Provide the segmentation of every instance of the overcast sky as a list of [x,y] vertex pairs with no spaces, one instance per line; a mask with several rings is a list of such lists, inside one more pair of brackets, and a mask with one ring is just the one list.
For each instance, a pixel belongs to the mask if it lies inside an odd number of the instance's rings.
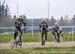
[[[26,18],[39,18],[46,17],[47,19],[48,15],[48,0],[6,0],[6,2],[9,6],[10,10],[12,14],[12,15],[17,14],[17,5],[16,5],[18,1],[19,11],[19,16],[20,14],[24,14],[28,17]],[[70,18],[75,14],[75,0],[49,0],[49,15],[50,19],[52,15],[53,16],[56,18],[60,18],[62,16],[69,15],[69,19]],[[0,0],[2,1],[4,0]]]

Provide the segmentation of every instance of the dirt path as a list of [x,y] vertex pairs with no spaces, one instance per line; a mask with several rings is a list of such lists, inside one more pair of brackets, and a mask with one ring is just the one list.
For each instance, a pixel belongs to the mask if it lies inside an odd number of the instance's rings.
[[[41,42],[29,42],[27,43],[23,43],[22,49],[23,48],[30,48],[43,47],[71,47],[75,46],[75,42],[63,42],[59,43],[55,42],[45,42],[47,43],[43,46],[42,47]],[[0,49],[11,49],[11,43],[1,43],[0,45]]]

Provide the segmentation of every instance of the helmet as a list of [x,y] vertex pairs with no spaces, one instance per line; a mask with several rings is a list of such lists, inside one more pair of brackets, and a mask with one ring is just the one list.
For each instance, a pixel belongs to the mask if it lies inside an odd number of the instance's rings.
[[56,23],[54,24],[55,28],[56,26],[59,27],[59,25],[60,24]]
[[55,23],[55,25],[58,25],[58,23]]

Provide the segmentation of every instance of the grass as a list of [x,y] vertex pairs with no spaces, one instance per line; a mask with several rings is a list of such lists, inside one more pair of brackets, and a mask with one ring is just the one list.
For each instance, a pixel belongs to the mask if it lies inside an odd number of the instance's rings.
[[[38,48],[34,48],[20,49],[5,49],[1,50],[3,49],[0,50],[0,54],[75,54],[75,47],[42,47],[40,48],[39,46]],[[23,42],[40,42],[41,40],[41,35],[39,34],[33,34],[33,37],[32,34],[25,34],[21,37],[23,38]],[[0,35],[0,43],[6,43],[10,42],[13,38],[13,34],[8,34],[10,35]],[[68,33],[64,33],[64,36],[61,38],[63,38],[63,42],[69,41],[67,40],[72,41],[72,34],[69,35],[69,39],[68,38]],[[47,42],[55,41],[54,38],[55,37],[51,34],[48,34],[48,38]],[[75,33],[73,36],[73,40],[75,41]]]
[[0,54],[75,54],[75,47],[65,47],[67,48],[62,47],[64,48],[60,47],[62,48],[56,47],[48,47],[50,48],[45,47],[43,48],[36,48],[24,49],[9,49],[5,50],[7,49],[1,50],[0,49]]
[[[25,34],[21,37],[23,38],[23,42],[40,42],[41,40],[41,34],[33,34],[33,37],[32,34]],[[0,35],[0,43],[9,43],[12,39],[13,41],[13,34],[8,34],[10,35]],[[69,41],[67,40],[72,41],[72,34],[69,35],[69,40],[68,37],[68,33],[64,33],[64,34],[63,38],[62,36],[63,42]],[[54,36],[53,35],[49,33],[48,35],[48,39],[47,42],[52,42],[50,41],[54,42],[55,40],[54,41]],[[75,33],[73,36],[73,41],[75,41]]]

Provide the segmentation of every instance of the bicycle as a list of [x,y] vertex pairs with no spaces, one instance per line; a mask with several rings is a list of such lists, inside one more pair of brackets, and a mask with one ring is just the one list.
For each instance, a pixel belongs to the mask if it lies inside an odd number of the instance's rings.
[[12,48],[22,48],[22,43],[21,34],[18,30],[16,34],[17,34],[17,35],[12,45]]

